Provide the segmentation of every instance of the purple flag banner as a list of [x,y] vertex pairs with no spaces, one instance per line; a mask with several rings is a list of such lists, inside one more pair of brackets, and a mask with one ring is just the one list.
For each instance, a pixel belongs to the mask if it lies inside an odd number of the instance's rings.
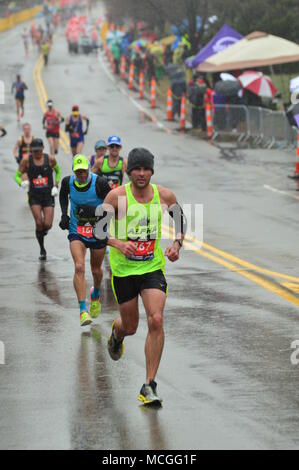
[[189,68],[194,68],[206,60],[211,56],[223,50],[232,45],[244,37],[239,33],[226,24],[225,23],[221,29],[218,32],[205,47],[203,47],[199,53],[195,56],[189,58],[185,61],[185,65]]

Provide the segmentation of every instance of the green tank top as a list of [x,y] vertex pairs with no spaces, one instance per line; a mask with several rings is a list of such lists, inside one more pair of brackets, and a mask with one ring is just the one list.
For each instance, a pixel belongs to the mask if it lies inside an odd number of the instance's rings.
[[165,258],[160,244],[161,236],[162,209],[161,207],[159,193],[156,185],[152,184],[154,194],[152,200],[147,203],[143,204],[135,200],[131,190],[131,183],[125,184],[127,200],[127,212],[126,217],[121,220],[116,220],[112,228],[111,233],[116,238],[123,241],[132,240],[136,242],[136,250],[135,254],[131,259],[124,256],[117,248],[110,247],[110,263],[112,272],[114,276],[123,277],[134,275],[140,275],[159,270],[164,271],[165,263]]
[[111,188],[111,189],[115,189],[117,187],[122,185],[123,176],[122,172],[123,164],[123,159],[124,158],[120,157],[119,158],[118,164],[114,167],[110,167],[109,164],[108,156],[107,154],[104,158],[100,174],[106,178]]

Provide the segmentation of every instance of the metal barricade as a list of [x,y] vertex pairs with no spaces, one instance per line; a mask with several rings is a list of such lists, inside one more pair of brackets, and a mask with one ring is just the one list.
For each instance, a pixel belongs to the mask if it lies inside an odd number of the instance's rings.
[[271,110],[270,109],[260,108],[261,121],[259,122],[261,123],[262,137],[263,138],[262,143],[264,147],[271,148],[275,145],[274,128],[275,113]]
[[281,111],[274,111],[266,108],[258,107],[247,107],[243,105],[215,105],[213,115],[214,137],[225,134],[238,137],[237,141],[246,141],[250,139],[253,144],[267,148],[271,148],[275,147],[280,149],[289,147],[294,148],[297,144],[297,135],[296,128],[292,128],[285,113]]
[[248,107],[249,123],[249,135],[251,138],[253,143],[256,145],[260,144],[262,142],[263,138],[262,132],[263,124],[261,112],[261,108],[259,107]]
[[238,141],[244,140],[249,137],[249,119],[248,110],[246,106],[234,105],[221,105],[216,104],[213,108],[213,123],[214,133],[213,137],[214,139],[219,135],[232,135],[238,137]]

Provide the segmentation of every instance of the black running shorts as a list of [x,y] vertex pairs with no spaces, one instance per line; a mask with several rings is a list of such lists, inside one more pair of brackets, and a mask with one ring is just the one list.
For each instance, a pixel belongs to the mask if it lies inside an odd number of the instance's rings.
[[162,291],[167,294],[167,283],[164,274],[161,269],[156,271],[152,272],[141,275],[134,275],[123,277],[112,276],[112,287],[118,304],[122,304],[139,296],[142,290],[147,289],[157,289]]
[[84,239],[79,235],[75,234],[69,234],[68,237],[68,241],[69,239],[70,243],[76,240],[79,241],[84,244],[86,248],[93,249],[102,249],[106,248],[106,243],[104,243],[98,240],[94,241],[88,241]]
[[46,137],[48,138],[50,137],[59,139],[60,135],[60,133],[59,132],[55,132],[47,131],[46,133]]
[[53,207],[53,209],[55,205],[55,201],[54,197],[50,196],[45,198],[40,196],[34,195],[29,195],[28,201],[30,206],[34,205],[38,205],[42,207]]

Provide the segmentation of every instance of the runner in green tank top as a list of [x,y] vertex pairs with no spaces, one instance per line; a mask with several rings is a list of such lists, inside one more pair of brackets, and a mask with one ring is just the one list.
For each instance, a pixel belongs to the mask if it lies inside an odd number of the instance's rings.
[[[110,236],[106,239],[107,245],[111,247],[110,254],[110,261],[112,272],[112,285],[119,308],[120,316],[112,323],[112,332],[108,342],[108,351],[113,360],[121,359],[124,349],[124,337],[136,334],[139,320],[138,299],[140,294],[146,312],[148,324],[148,332],[145,345],[146,367],[146,379],[137,398],[145,404],[161,404],[161,400],[157,395],[155,379],[160,362],[164,344],[163,313],[166,300],[167,284],[164,274],[165,256],[172,262],[179,260],[179,253],[186,229],[186,220],[173,192],[166,188],[150,183],[154,170],[154,156],[147,150],[142,148],[132,149],[129,155],[127,171],[131,182],[112,190],[105,198],[102,209],[106,211],[107,219],[101,219],[94,229],[94,237],[102,240],[108,235],[101,230],[104,225],[104,220],[109,221],[115,214],[115,220]],[[162,214],[163,209],[167,210],[174,219],[177,239],[163,252],[160,245]]]
[[127,161],[120,156],[120,152],[122,148],[120,136],[110,136],[108,139],[108,154],[96,160],[92,169],[93,172],[101,176],[104,176],[108,181],[109,186],[114,189],[122,185],[124,175],[126,171],[127,165]]

